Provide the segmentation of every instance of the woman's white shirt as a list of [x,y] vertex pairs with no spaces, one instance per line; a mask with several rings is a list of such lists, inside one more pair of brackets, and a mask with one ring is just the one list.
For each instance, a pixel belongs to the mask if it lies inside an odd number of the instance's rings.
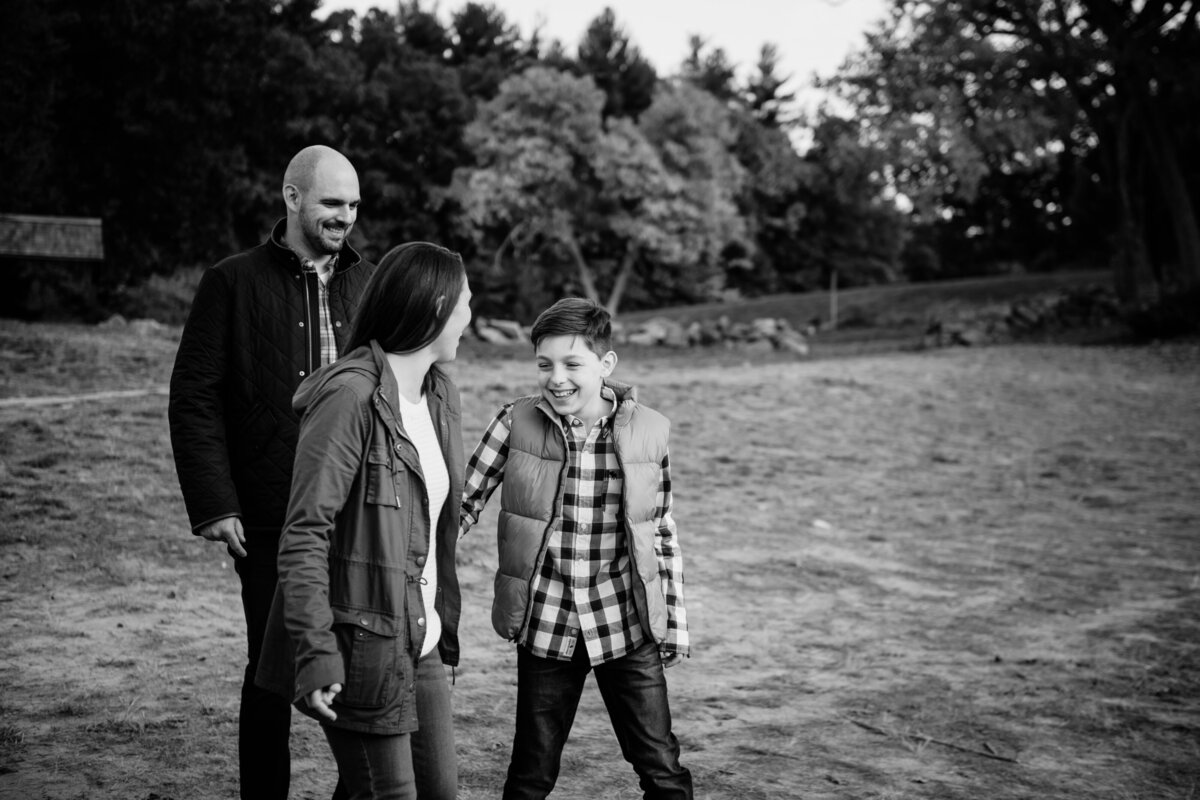
[[426,623],[421,655],[427,655],[436,647],[441,635],[441,621],[434,604],[437,591],[436,544],[438,519],[448,497],[449,487],[449,477],[445,461],[424,394],[417,403],[411,403],[400,394],[400,413],[405,432],[415,446],[421,464],[430,512],[429,529],[430,534],[429,551],[423,569],[422,593]]

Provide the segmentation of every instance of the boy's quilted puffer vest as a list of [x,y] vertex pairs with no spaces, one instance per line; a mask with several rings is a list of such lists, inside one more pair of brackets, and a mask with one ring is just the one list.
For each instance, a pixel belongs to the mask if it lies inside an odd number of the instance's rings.
[[[555,413],[538,395],[519,398],[512,407],[508,457],[505,468],[498,528],[499,567],[495,576],[492,620],[495,631],[506,640],[518,640],[529,623],[531,587],[545,557],[550,531],[561,523],[562,502],[566,476],[566,440]],[[666,604],[654,546],[655,530],[654,516],[662,461],[667,451],[669,420],[659,413],[636,403],[634,389],[616,384],[608,384],[618,395],[618,408],[612,429],[623,476],[622,508],[627,544],[634,568],[633,593],[639,622],[643,632],[661,644],[667,633]]]

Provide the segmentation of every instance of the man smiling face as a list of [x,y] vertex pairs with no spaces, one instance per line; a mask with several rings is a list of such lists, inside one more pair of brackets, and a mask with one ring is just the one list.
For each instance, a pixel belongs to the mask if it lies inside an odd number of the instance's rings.
[[294,160],[285,177],[283,192],[288,211],[288,244],[307,258],[321,262],[342,249],[355,223],[360,200],[359,184],[357,174],[350,162],[335,151],[324,148],[309,148]]
[[307,244],[313,251],[313,255],[331,255],[341,250],[355,222],[360,199],[357,176],[352,171],[318,170],[314,177],[314,182],[310,190],[301,194],[299,218],[303,235]]

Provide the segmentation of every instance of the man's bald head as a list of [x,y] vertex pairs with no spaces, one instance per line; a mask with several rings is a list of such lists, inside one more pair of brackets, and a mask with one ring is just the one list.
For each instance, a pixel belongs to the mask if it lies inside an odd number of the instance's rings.
[[360,200],[360,189],[356,171],[346,157],[334,149],[321,145],[314,145],[303,149],[293,157],[285,172],[282,194],[287,210],[287,245],[298,253],[320,265],[332,254],[339,252],[346,242],[354,225]]
[[290,185],[295,187],[303,194],[312,188],[317,172],[335,172],[345,170],[355,172],[349,160],[337,150],[323,145],[313,145],[304,148],[293,157],[285,171],[283,182],[285,188]]

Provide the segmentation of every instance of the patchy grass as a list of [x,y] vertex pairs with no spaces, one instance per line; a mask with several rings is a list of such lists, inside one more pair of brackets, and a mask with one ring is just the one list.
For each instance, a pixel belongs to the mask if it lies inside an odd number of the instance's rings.
[[[695,655],[669,673],[676,730],[702,799],[865,798],[897,800],[991,798],[1192,798],[1200,784],[1200,509],[1193,484],[1200,471],[1200,347],[1187,343],[1153,348],[1028,346],[890,354],[799,362],[777,357],[755,362],[720,352],[624,352],[617,376],[639,384],[641,399],[672,417],[677,503]],[[0,759],[5,793],[38,798],[235,798],[236,713],[245,639],[236,577],[224,549],[190,536],[177,490],[161,394],[147,396],[40,406],[0,405],[0,490],[7,521],[0,535],[0,683],[10,688],[0,709]],[[464,657],[453,692],[463,799],[498,796],[511,743],[515,685],[514,652],[491,632],[488,616],[494,556],[494,506],[460,548]],[[0,325],[0,350],[63,354],[59,358],[0,361],[0,386],[8,396],[162,385],[170,372],[174,342],[71,326],[12,326]],[[555,797],[613,800],[640,796],[593,685],[588,686]],[[499,403],[533,386],[526,352],[470,345],[453,369],[462,389],[468,450]],[[327,798],[335,781],[333,761],[315,723],[297,715],[293,728],[293,798]],[[98,358],[112,368],[105,378],[94,374]]]

